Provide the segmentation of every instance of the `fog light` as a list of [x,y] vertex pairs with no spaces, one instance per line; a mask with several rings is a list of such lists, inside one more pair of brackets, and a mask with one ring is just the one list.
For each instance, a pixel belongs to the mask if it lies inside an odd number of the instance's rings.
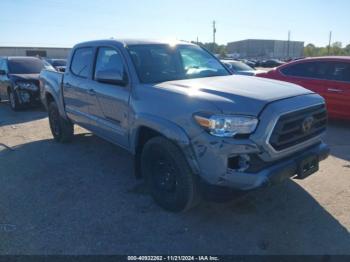
[[228,158],[227,165],[228,169],[234,170],[240,172],[244,172],[251,166],[249,165],[250,159],[249,155],[242,154],[244,155],[235,156]]

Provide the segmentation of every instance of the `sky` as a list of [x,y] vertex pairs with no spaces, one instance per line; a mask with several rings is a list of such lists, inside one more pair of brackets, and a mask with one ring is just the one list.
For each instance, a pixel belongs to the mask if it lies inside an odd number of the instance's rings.
[[0,46],[27,46],[70,47],[79,42],[98,39],[117,38],[162,38],[194,41],[198,38],[202,42],[212,42],[212,21],[216,19],[217,27],[216,39],[219,44],[246,39],[287,39],[289,29],[291,32],[291,40],[302,41],[320,46],[328,45],[329,31],[333,33],[333,42],[340,41],[345,45],[350,44],[350,0],[334,0],[330,1],[322,0],[226,0],[147,0],[0,0]]

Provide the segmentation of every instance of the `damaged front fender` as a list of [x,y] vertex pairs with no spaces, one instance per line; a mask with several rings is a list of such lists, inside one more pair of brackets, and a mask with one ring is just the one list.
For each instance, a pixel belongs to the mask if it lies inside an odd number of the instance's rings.
[[258,147],[255,143],[248,139],[235,139],[221,138],[212,136],[205,132],[204,132],[191,140],[192,147],[195,154],[196,161],[198,164],[201,171],[200,173],[202,178],[206,181],[211,184],[220,184],[221,178],[226,176],[229,162],[230,158],[237,156],[245,156],[252,154],[260,153],[260,149]]

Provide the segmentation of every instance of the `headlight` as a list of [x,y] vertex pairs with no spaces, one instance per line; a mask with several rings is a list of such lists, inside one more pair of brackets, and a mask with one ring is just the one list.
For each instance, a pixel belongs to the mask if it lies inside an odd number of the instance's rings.
[[222,137],[232,137],[238,134],[250,134],[255,131],[258,123],[258,119],[256,117],[240,115],[215,115],[207,116],[199,114],[195,114],[194,118],[199,125],[205,129],[211,134],[215,136]]
[[17,82],[16,84],[20,89],[24,89],[33,91],[37,91],[38,89],[38,85],[37,87],[34,83],[26,82]]

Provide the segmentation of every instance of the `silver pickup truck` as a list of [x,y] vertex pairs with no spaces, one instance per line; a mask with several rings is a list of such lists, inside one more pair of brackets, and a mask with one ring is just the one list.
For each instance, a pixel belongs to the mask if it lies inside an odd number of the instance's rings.
[[120,40],[105,40],[80,43],[73,48],[64,74],[45,70],[40,75],[41,100],[48,110],[50,126],[54,139],[60,142],[71,141],[74,131],[73,124],[84,127],[99,136],[130,151],[134,155],[136,175],[145,178],[151,194],[156,202],[165,209],[176,212],[186,210],[197,204],[201,198],[203,184],[223,190],[229,188],[245,191],[276,183],[290,177],[302,179],[316,172],[319,167],[319,162],[329,156],[329,149],[322,141],[322,136],[326,130],[327,113],[324,101],[319,95],[293,84],[253,77],[231,75],[225,66],[211,54],[199,46],[183,42]]

